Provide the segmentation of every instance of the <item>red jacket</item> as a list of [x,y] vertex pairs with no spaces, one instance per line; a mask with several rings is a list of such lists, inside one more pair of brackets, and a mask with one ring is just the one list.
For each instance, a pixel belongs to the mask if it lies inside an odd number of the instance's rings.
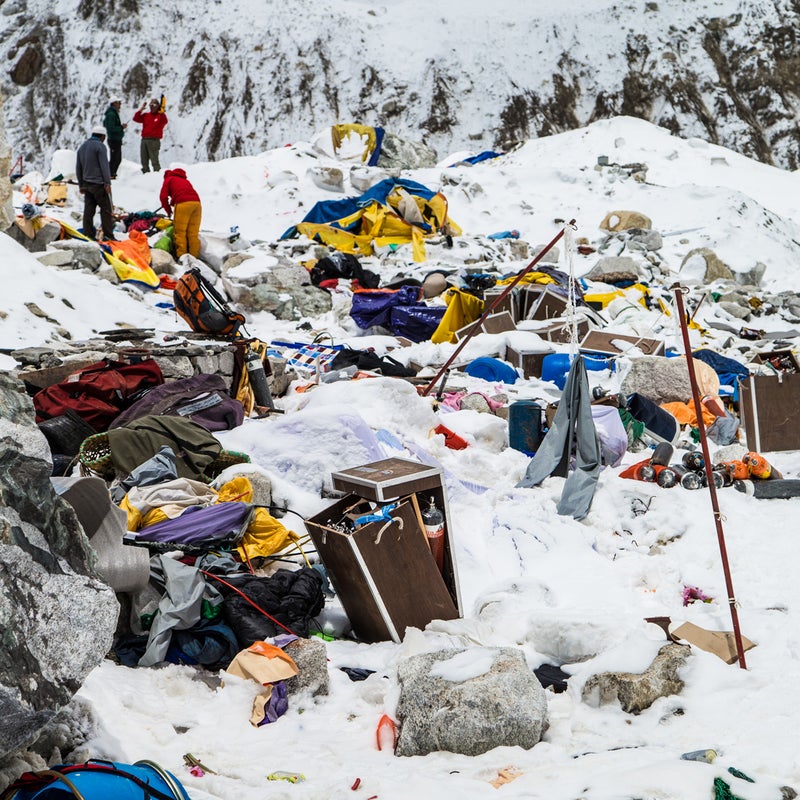
[[171,216],[173,207],[183,202],[200,202],[200,198],[192,185],[188,180],[183,169],[179,168],[165,171],[164,179],[160,194],[161,205],[166,213]]
[[133,121],[143,125],[142,132],[142,138],[152,138],[161,139],[163,135],[163,131],[168,122],[167,117],[164,113],[158,112],[144,112],[137,110],[133,116]]

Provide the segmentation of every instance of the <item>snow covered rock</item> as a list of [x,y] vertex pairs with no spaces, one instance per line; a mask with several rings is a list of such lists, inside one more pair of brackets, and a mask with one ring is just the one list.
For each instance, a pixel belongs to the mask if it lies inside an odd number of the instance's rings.
[[422,755],[441,750],[475,756],[499,746],[519,746],[528,749],[538,743],[547,727],[547,708],[544,690],[535,675],[528,667],[521,651],[511,648],[472,648],[464,650],[449,649],[412,656],[400,663],[398,669],[401,691],[397,712],[401,727],[396,754],[405,756]]
[[678,674],[688,658],[690,651],[688,647],[674,643],[668,643],[661,648],[656,657],[644,673],[639,674],[622,672],[608,672],[593,676],[585,683],[582,695],[585,702],[596,707],[618,700],[625,712],[638,713],[652,705],[658,698],[680,693],[684,685]]
[[2,453],[0,472],[0,558],[5,566],[0,581],[0,616],[4,621],[4,634],[0,657],[0,759],[30,745],[70,700],[90,671],[98,665],[110,648],[119,607],[113,591],[98,578],[94,570],[94,555],[72,508],[57,496],[50,482],[51,460],[45,439],[34,423],[33,406],[19,382],[5,373],[0,378]]

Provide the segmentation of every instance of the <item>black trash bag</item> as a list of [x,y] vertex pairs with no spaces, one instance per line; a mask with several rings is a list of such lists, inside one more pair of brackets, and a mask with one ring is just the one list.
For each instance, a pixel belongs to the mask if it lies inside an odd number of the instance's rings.
[[414,370],[403,365],[388,355],[378,356],[373,350],[357,350],[345,348],[338,352],[330,364],[330,371],[340,370],[354,365],[357,369],[381,372],[383,376],[398,377],[412,377],[417,374]]

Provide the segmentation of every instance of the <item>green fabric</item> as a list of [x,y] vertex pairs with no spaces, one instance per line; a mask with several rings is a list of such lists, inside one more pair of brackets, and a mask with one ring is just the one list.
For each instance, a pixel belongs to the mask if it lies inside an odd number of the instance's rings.
[[110,105],[105,113],[103,124],[107,132],[107,138],[109,142],[122,142],[124,135],[124,129],[118,112],[114,106]]
[[221,444],[210,432],[200,425],[183,417],[150,415],[133,420],[124,427],[108,430],[109,447],[116,472],[120,475],[127,475],[138,466],[154,456],[164,444],[169,446],[176,455],[176,467],[178,476],[195,480],[204,480],[204,470],[215,460],[222,450]]
[[151,247],[162,250],[170,253],[174,253],[174,226],[169,227],[164,229],[163,234],[165,234],[154,243]]
[[619,408],[618,411],[625,429],[629,434],[629,441],[635,441],[643,436],[645,429],[645,424],[635,419],[627,409],[623,408]]

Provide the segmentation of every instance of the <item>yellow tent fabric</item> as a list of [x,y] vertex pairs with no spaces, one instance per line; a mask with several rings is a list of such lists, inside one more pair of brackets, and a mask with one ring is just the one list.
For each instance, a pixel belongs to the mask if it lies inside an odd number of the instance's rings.
[[[542,272],[529,272],[520,280],[518,285],[523,284],[529,284],[533,283],[540,284],[547,284],[556,283],[556,280],[551,276]],[[513,275],[497,281],[497,285],[506,285],[512,283],[517,276]]]
[[[236,551],[242,561],[258,557],[266,557],[282,550],[290,544],[299,540],[298,534],[288,529],[270,514],[266,508],[256,507],[249,525],[241,542]],[[219,502],[230,501],[253,502],[253,492],[252,485],[247,477],[240,475],[224,484],[219,491]]]
[[447,199],[439,192],[429,199],[413,194],[398,185],[387,195],[386,204],[374,200],[350,215],[337,220],[337,225],[343,228],[358,223],[357,232],[343,230],[328,223],[302,222],[296,226],[298,232],[344,252],[371,255],[374,246],[411,244],[414,262],[425,261],[425,232],[412,222],[424,221],[429,224],[436,234],[443,232],[456,236],[461,234],[461,229],[447,215]]
[[338,155],[342,142],[352,134],[359,136],[366,140],[361,158],[362,163],[367,162],[376,147],[377,141],[374,127],[354,123],[352,124],[336,124],[331,127],[331,136],[334,152]]
[[[160,279],[148,265],[143,268],[136,264],[130,263],[115,255],[109,253],[101,248],[101,252],[106,260],[114,269],[120,281],[134,281],[142,283],[151,288],[156,288],[160,286]],[[64,222],[59,220],[62,229],[69,237],[87,241],[93,241],[76,229]],[[116,243],[110,242],[106,244],[112,245]]]
[[438,326],[431,337],[431,341],[436,344],[456,341],[455,331],[478,319],[484,311],[484,301],[456,287],[452,287],[445,294],[448,307]]

